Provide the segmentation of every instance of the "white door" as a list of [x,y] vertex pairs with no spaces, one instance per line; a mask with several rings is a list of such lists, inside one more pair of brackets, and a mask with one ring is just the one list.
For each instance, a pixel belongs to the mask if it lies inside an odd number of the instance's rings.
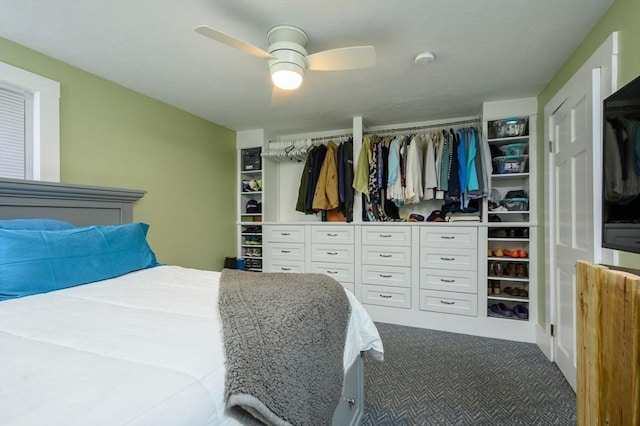
[[602,173],[601,140],[602,130],[601,107],[603,99],[612,93],[616,81],[617,45],[617,33],[614,32],[545,107],[545,134],[549,137],[551,148],[544,168],[548,184],[547,189],[545,219],[546,225],[545,236],[546,242],[545,323],[555,328],[550,344],[550,358],[555,361],[571,386],[576,390],[576,304],[575,265],[577,260],[602,261],[600,230],[601,211],[600,198]]
[[576,316],[575,265],[578,260],[593,261],[594,243],[593,218],[593,153],[591,91],[590,75],[582,76],[576,75],[579,79],[573,83],[568,97],[557,111],[550,116],[550,125],[552,137],[552,178],[555,182],[554,201],[555,210],[552,230],[555,260],[551,274],[555,285],[555,361],[573,388],[576,389]]

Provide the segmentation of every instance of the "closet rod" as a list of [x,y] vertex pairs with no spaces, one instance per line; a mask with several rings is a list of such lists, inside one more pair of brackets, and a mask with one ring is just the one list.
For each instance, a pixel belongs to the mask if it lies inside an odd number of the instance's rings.
[[339,135],[334,135],[326,136],[311,138],[311,141],[314,142],[327,141],[337,139],[345,139],[349,138],[353,136],[352,134],[343,134]]
[[471,119],[449,122],[445,122],[437,124],[431,124],[422,126],[406,127],[400,128],[384,129],[377,131],[367,131],[363,134],[370,135],[384,135],[394,133],[401,133],[412,132],[437,128],[443,128],[454,127],[466,124],[481,124],[481,120],[478,118],[476,119]]

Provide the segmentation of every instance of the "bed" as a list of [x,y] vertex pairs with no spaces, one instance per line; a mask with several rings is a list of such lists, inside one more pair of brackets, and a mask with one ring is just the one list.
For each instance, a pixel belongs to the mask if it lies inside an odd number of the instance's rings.
[[[288,424],[286,417],[266,418],[246,407],[242,409],[227,407],[228,390],[224,382],[233,363],[227,357],[230,343],[225,344],[221,314],[229,310],[218,306],[222,294],[228,294],[230,271],[215,272],[158,264],[94,282],[0,300],[0,425],[234,425],[255,424],[258,418],[271,424]],[[132,223],[132,205],[145,194],[141,191],[0,179],[0,219],[52,219],[70,222],[77,226],[98,225],[101,233],[112,225],[115,230],[142,226]],[[337,425],[358,424],[364,405],[362,356],[365,351],[382,360],[383,347],[375,326],[352,293],[344,291],[350,310],[339,360],[343,377],[331,423]],[[68,273],[77,275],[84,266],[78,266]]]

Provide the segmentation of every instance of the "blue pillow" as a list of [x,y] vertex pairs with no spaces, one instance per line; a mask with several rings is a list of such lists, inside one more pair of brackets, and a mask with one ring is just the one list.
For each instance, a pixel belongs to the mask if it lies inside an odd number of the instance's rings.
[[8,299],[56,290],[106,279],[158,265],[155,255],[146,241],[146,236],[149,226],[143,222],[123,225],[82,227],[64,230],[16,230],[0,229],[0,300]]
[[28,230],[53,230],[70,229],[75,228],[75,225],[65,221],[54,219],[10,219],[8,220],[0,220],[0,228],[5,229]]

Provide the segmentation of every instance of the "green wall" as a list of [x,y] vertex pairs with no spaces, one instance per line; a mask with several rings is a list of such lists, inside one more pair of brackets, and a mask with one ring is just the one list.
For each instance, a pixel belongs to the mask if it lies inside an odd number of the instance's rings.
[[[640,73],[640,0],[616,0],[605,14],[562,67],[556,75],[538,97],[538,130],[538,158],[542,158],[546,155],[544,137],[544,107],[614,31],[618,31],[618,88],[637,77]],[[544,223],[545,194],[544,189],[543,162],[539,161],[538,188],[543,188],[538,192],[539,212],[538,223]],[[626,252],[620,252],[620,265],[625,267],[636,268],[640,265],[640,255],[633,254]],[[544,285],[539,285],[539,316],[540,322],[544,322]],[[544,227],[540,228],[538,258],[544,260]],[[544,265],[541,261],[539,272],[539,277],[544,277]]]
[[4,39],[0,38],[0,60],[61,83],[60,122],[61,182],[147,190],[147,194],[134,207],[134,220],[150,223],[148,239],[160,262],[194,268],[220,270],[225,256],[234,256],[236,251],[236,201],[235,197],[236,165],[235,132],[71,66]]

